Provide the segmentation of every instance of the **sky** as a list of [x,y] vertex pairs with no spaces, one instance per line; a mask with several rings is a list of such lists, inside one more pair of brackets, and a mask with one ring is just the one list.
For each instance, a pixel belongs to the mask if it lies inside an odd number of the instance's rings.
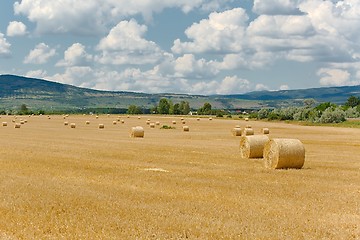
[[44,79],[92,89],[154,93],[215,94],[239,94],[252,91],[298,89],[328,86],[360,85],[360,0],[153,0],[0,0],[0,74],[13,74]]

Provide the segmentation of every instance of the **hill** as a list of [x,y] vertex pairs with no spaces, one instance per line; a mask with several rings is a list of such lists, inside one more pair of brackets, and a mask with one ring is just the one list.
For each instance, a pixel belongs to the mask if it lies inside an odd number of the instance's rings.
[[94,108],[108,108],[127,109],[129,105],[133,104],[145,108],[150,108],[159,102],[160,99],[165,97],[172,100],[175,103],[183,100],[188,101],[193,108],[197,108],[201,106],[206,102],[210,102],[214,108],[225,109],[249,109],[265,107],[277,107],[293,105],[303,105],[303,99],[312,98],[319,102],[332,102],[340,104],[344,103],[350,95],[360,96],[360,86],[332,87],[294,90],[250,92],[245,94],[227,95],[215,95],[207,96],[201,95],[173,94],[169,93],[155,94],[141,93],[121,91],[104,91],[82,88],[40,79],[30,78],[12,75],[0,75],[0,109],[14,109],[25,103],[30,109],[59,110],[74,110]]

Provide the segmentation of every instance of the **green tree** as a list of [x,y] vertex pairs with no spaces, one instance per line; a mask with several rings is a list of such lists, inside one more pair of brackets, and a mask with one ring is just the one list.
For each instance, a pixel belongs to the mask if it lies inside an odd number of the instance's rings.
[[183,113],[181,111],[180,105],[181,104],[177,103],[173,105],[172,114],[178,115]]
[[189,114],[190,110],[190,106],[189,102],[185,101],[181,101],[179,105],[179,109],[181,113],[181,114],[185,115]]
[[360,99],[359,97],[351,96],[347,99],[347,102],[345,104],[346,106],[351,107],[355,107],[359,105],[360,105]]
[[210,103],[206,102],[207,103],[204,103],[203,107],[202,107],[198,109],[198,113],[201,114],[206,115],[211,114],[212,107]]
[[128,107],[127,114],[141,114],[143,113],[140,107],[139,107],[135,105],[131,105]]
[[308,98],[310,99],[305,99],[303,102],[305,106],[309,108],[313,106],[314,105],[316,101],[312,98]]
[[170,109],[171,105],[169,101],[165,98],[161,98],[163,99],[160,99],[158,106],[158,110],[159,114],[168,114],[170,113]]
[[19,108],[19,114],[21,115],[25,115],[29,114],[29,110],[27,106],[25,105],[27,104],[21,104],[21,106]]

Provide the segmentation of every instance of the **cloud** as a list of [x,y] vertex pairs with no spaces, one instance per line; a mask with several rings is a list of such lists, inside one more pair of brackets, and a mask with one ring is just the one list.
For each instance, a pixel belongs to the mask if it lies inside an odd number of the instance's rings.
[[263,1],[265,0],[254,0],[253,11],[258,14],[261,15],[288,15],[299,14],[300,12],[297,7],[297,2],[300,2],[297,0],[269,0]]
[[92,55],[88,54],[85,49],[85,46],[79,43],[75,43],[67,49],[64,53],[64,59],[60,61],[55,65],[58,66],[86,66],[91,65],[93,59]]
[[0,32],[0,57],[6,57],[10,56],[11,52],[10,51],[11,44],[7,42],[6,38],[3,36],[5,35]]
[[282,85],[279,87],[279,90],[289,90],[289,86],[286,84]]
[[16,36],[22,36],[27,34],[27,28],[25,24],[21,22],[13,21],[11,22],[10,22],[7,28],[7,36],[13,37]]
[[27,72],[25,75],[26,77],[35,78],[42,78],[42,79],[47,77],[48,75],[46,71],[44,70],[38,69],[40,70],[35,70]]
[[224,94],[243,93],[249,91],[250,87],[250,83],[248,80],[239,78],[236,76],[226,76],[222,81],[216,91],[217,94]]
[[225,6],[232,0],[168,0],[164,1],[156,0],[149,1],[139,0],[133,0],[129,1],[121,0],[90,0],[84,1],[62,0],[22,0],[14,3],[14,10],[16,14],[20,14],[25,16],[32,22],[36,23],[36,31],[41,34],[54,33],[69,33],[79,35],[97,35],[106,31],[108,26],[130,17],[141,15],[147,22],[151,21],[154,13],[158,13],[167,8],[180,8],[183,12],[187,13],[195,9],[201,9],[204,11],[211,11]]
[[147,30],[146,25],[140,25],[133,19],[129,21],[122,21],[113,28],[111,30],[109,34],[101,40],[96,49],[102,52],[100,56],[97,56],[97,61],[103,64],[112,64],[116,65],[131,64],[136,65],[149,64],[153,64],[157,62],[162,58],[164,53],[162,51],[155,42],[149,41],[143,38],[143,37]]
[[187,37],[193,41],[189,42],[183,42],[179,39],[175,39],[172,49],[173,52],[178,54],[185,53],[199,53],[210,52],[227,53],[238,52],[243,49],[246,23],[248,17],[244,9],[240,8],[235,8],[221,13],[214,12],[210,14],[208,19],[202,19],[199,23],[195,23],[185,31]]
[[260,91],[269,90],[269,87],[263,84],[256,84],[255,89],[256,91]]
[[24,62],[26,64],[43,64],[45,63],[52,57],[56,54],[56,50],[55,49],[51,49],[49,46],[44,43],[40,43],[34,48],[36,49],[31,50],[29,54],[25,57]]
[[324,86],[336,86],[349,85],[350,72],[344,70],[338,69],[320,68],[322,69],[318,70],[317,75],[320,76],[320,84]]

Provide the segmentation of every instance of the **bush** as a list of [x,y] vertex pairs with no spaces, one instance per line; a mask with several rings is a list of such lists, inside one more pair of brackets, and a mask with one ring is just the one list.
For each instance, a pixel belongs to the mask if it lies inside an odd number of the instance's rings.
[[325,110],[320,118],[320,122],[323,123],[336,123],[343,122],[346,120],[345,117],[345,112],[342,110],[338,108],[337,108],[334,110],[330,108],[329,108]]
[[166,125],[162,125],[164,126],[160,127],[160,129],[175,129],[175,127],[170,126]]
[[349,107],[345,112],[346,119],[347,118],[358,118],[360,115],[360,113],[358,112],[356,107]]
[[258,119],[266,119],[268,117],[270,110],[268,109],[262,108],[262,109],[258,111]]

